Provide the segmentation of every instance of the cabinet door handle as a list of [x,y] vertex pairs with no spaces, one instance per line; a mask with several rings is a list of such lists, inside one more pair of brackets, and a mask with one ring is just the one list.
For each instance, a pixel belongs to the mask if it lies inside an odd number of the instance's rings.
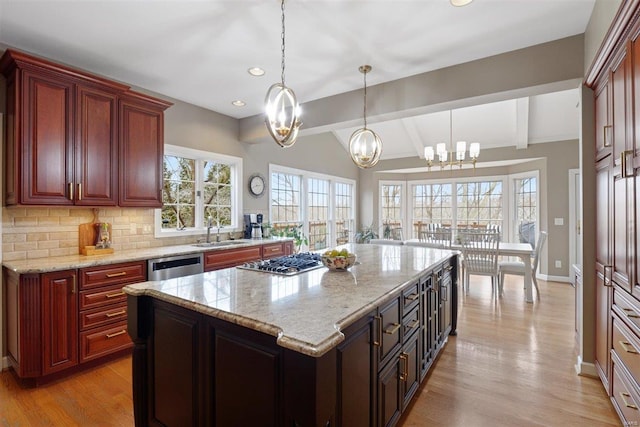
[[636,354],[638,353],[631,343],[624,341],[619,341],[619,343],[622,347],[624,351],[628,353]]
[[627,155],[629,154],[633,155],[633,151],[631,150],[625,150],[620,153],[621,163],[621,177],[623,178],[627,178],[633,176],[633,173],[629,174],[627,170]]
[[441,301],[448,301],[447,289],[447,285],[441,285],[441,291],[440,293],[441,297]]
[[407,326],[411,329],[416,328],[419,324],[420,323],[419,320],[416,319]]
[[384,332],[386,334],[392,335],[396,333],[399,329],[401,325],[398,323],[393,323],[385,329]]
[[123,272],[113,273],[107,273],[106,276],[108,278],[118,277],[122,276],[126,276],[127,272],[125,271],[121,271]]
[[126,314],[126,310],[121,310],[121,311],[110,313],[106,313],[105,316],[109,318],[116,317],[121,315]]
[[119,292],[110,294],[106,294],[105,297],[109,299],[119,297],[125,294],[123,293],[125,292],[121,291]]
[[418,299],[419,295],[418,293],[415,293],[405,296],[405,300],[414,301]]
[[606,125],[604,126],[603,127],[603,137],[604,147],[611,147],[611,145],[610,138],[607,137],[608,135],[607,129],[612,129],[613,126],[611,125]]
[[374,346],[379,346],[381,345],[382,337],[381,330],[382,332],[382,326],[381,322],[382,320],[380,316],[374,316],[374,325],[375,331],[374,331],[376,338],[373,342]]
[[110,339],[121,335],[126,334],[126,330],[121,330],[121,331],[114,333],[110,334],[106,334],[106,338]]
[[72,277],[72,294],[75,294],[76,292],[76,278],[74,274]]
[[79,183],[77,185],[78,190],[77,199],[78,201],[82,200],[82,185],[83,184]]
[[68,196],[71,201],[75,200],[74,199],[74,189],[73,182],[69,182],[68,185]]
[[453,266],[451,265],[447,265],[445,268],[446,271],[451,271],[453,268]]
[[[610,287],[614,286],[611,284],[612,280],[612,266],[610,265],[606,265],[604,266],[603,266],[604,286]],[[609,269],[609,276],[610,276],[608,280],[607,277],[607,269]]]
[[408,376],[408,354],[402,351],[399,355],[399,359],[403,362],[402,367],[400,374],[400,380],[402,381],[406,381]]
[[628,308],[624,308],[622,309],[627,317],[632,318],[640,318],[640,314],[639,316],[633,309]]
[[630,397],[632,396],[628,393],[624,392],[620,392],[620,396],[624,404],[627,408],[629,408],[637,410],[638,408],[635,404],[631,404],[627,401],[627,397],[631,398]]

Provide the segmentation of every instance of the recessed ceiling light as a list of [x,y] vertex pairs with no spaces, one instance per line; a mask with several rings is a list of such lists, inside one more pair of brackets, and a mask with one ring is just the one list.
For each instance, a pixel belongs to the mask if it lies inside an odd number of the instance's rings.
[[450,0],[450,2],[453,6],[458,7],[465,6],[471,3],[474,0]]
[[253,76],[262,76],[266,73],[265,72],[262,68],[256,67],[252,67],[248,69],[248,73],[252,75]]
[[242,107],[246,105],[246,103],[244,101],[240,100],[234,100],[233,102],[232,100],[232,105],[233,105],[237,107]]

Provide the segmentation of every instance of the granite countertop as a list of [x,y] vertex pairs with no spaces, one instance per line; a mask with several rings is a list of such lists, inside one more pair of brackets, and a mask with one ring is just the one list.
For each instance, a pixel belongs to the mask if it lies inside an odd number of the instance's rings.
[[192,244],[120,251],[116,251],[112,254],[88,256],[78,254],[74,255],[2,262],[3,266],[19,274],[31,274],[112,264],[117,263],[139,261],[168,256],[222,250],[266,244],[274,242],[292,240],[291,238],[272,238],[268,239],[239,239],[235,244],[231,245],[204,247],[199,247]]
[[348,244],[343,246],[358,255],[357,263],[347,271],[330,271],[324,267],[293,276],[283,276],[234,268],[161,281],[152,281],[124,286],[124,292],[136,296],[149,296],[277,337],[278,345],[318,358],[345,339],[340,331],[400,292],[404,285],[419,277],[422,272],[450,258],[456,251],[406,246]]

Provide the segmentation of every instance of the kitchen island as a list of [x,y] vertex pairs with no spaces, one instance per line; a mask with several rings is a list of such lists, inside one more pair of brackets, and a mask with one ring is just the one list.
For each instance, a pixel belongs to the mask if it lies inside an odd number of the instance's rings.
[[444,250],[404,246],[366,245],[349,244],[344,247],[358,255],[358,262],[348,271],[331,271],[323,267],[291,276],[284,276],[234,268],[168,280],[127,285],[124,289],[128,296],[128,331],[134,342],[133,363],[135,425],[197,426],[201,425],[322,426],[395,425],[446,341],[449,333],[455,333],[457,302],[457,253]]

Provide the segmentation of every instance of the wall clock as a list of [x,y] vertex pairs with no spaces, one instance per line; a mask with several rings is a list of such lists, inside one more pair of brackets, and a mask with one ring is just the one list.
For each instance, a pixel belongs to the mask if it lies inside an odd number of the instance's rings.
[[263,176],[259,174],[255,174],[250,176],[248,184],[249,190],[251,195],[255,197],[259,197],[264,194],[265,186],[265,180]]

